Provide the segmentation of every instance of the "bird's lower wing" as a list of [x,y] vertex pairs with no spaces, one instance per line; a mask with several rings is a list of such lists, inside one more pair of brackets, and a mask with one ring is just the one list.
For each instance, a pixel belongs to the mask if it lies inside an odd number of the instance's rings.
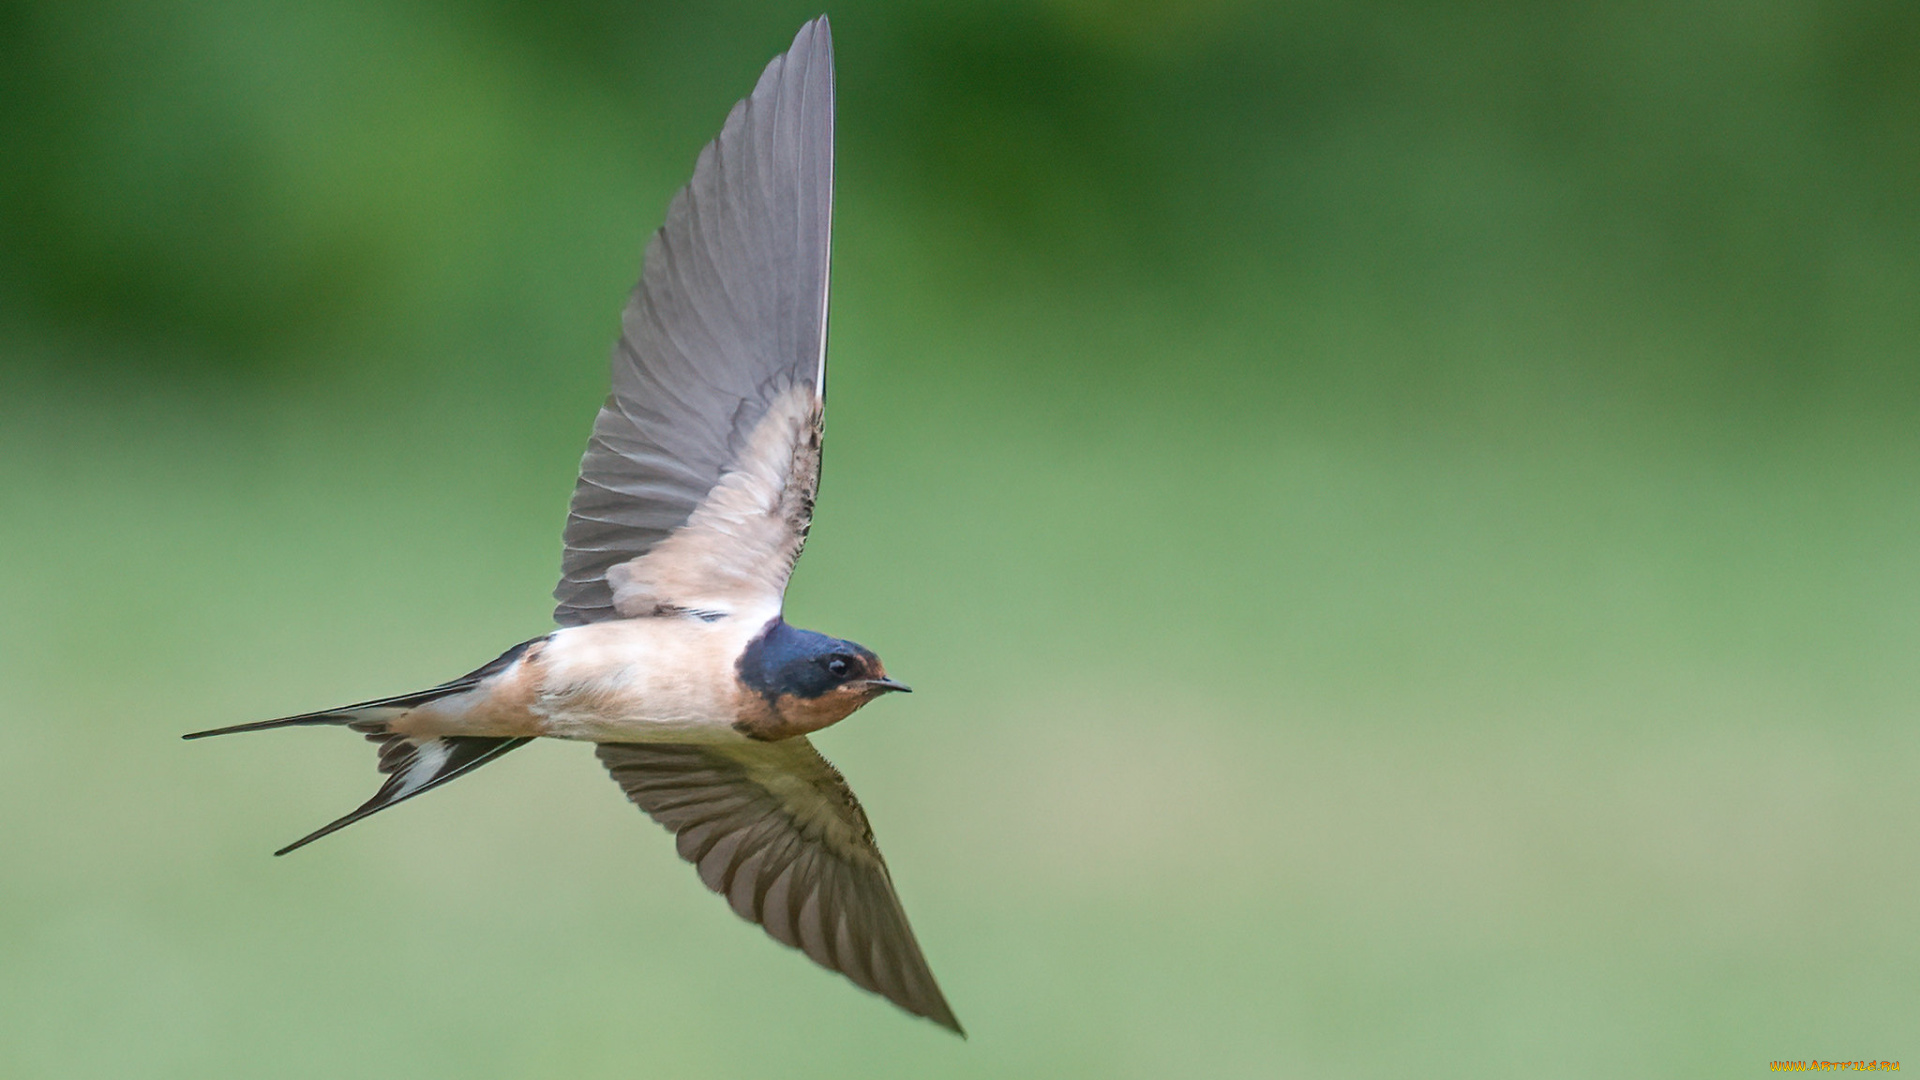
[[679,854],[695,865],[705,885],[726,898],[739,916],[762,925],[769,935],[905,1009],[964,1035],[919,949],[860,806],[840,774],[802,736],[773,743],[714,745],[600,743],[597,754],[632,801],[676,835]]

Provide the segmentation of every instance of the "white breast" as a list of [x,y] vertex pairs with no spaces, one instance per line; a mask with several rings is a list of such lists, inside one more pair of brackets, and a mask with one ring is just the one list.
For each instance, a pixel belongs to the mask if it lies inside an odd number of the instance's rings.
[[659,617],[608,621],[558,630],[540,653],[540,687],[532,708],[552,737],[597,741],[733,742],[745,739],[732,727],[739,714],[740,690],[734,662],[761,625],[736,617],[708,623],[695,618]]

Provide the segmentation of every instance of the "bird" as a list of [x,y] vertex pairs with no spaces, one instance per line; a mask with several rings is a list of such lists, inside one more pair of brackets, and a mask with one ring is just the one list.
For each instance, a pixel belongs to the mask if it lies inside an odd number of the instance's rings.
[[965,1037],[918,945],[859,800],[807,737],[887,694],[908,691],[865,646],[786,623],[783,593],[808,535],[821,466],[834,169],[834,69],[830,26],[824,14],[803,26],[705,147],[648,244],[611,359],[611,392],[595,419],[567,517],[554,629],[455,679],[427,689],[294,716],[193,732],[185,739],[318,724],[342,727],[375,742],[384,783],[367,803],[274,853],[285,853],[465,775],[539,738],[587,741],[630,801],[675,835],[678,852],[738,915],[858,986]]

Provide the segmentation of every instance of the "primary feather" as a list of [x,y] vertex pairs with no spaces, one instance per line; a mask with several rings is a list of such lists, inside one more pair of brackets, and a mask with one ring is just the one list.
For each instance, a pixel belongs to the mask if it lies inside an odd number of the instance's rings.
[[597,753],[632,801],[677,836],[677,848],[709,888],[725,897],[741,917],[761,924],[769,935],[905,1009],[964,1035],[921,953],[861,807],[842,777],[802,736],[776,742],[739,745],[601,744]]
[[[813,439],[812,466],[777,478],[783,487],[797,480],[809,510],[817,477],[818,404],[823,393],[833,176],[833,84],[831,39],[824,17],[804,26],[788,52],[768,65],[751,95],[732,110],[719,136],[700,153],[691,181],[675,198],[646,252],[643,274],[623,314],[623,332],[612,359],[612,393],[597,418],[571,506],[555,620],[566,626],[637,613],[618,609],[608,571],[647,554],[686,524],[747,452],[773,408],[798,397],[808,404],[795,438]],[[784,563],[774,590],[776,602],[798,541],[769,561]],[[733,553],[742,562],[758,551]]]

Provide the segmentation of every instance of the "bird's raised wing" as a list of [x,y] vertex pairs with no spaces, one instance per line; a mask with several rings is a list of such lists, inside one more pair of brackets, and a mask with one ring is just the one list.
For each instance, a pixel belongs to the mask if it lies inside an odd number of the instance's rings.
[[563,625],[660,613],[778,610],[787,579],[804,542],[818,481],[823,398],[833,171],[833,71],[829,28],[824,16],[802,27],[788,52],[769,63],[752,93],[732,110],[719,136],[702,151],[689,184],[677,194],[646,252],[643,274],[623,314],[623,333],[612,359],[612,392],[595,423],[570,509],[555,619]]
[[715,745],[604,743],[596,752],[635,804],[676,835],[679,854],[696,866],[704,884],[727,899],[739,916],[762,925],[769,935],[905,1009],[963,1034],[914,938],[862,809],[841,776],[802,736],[776,742]]

